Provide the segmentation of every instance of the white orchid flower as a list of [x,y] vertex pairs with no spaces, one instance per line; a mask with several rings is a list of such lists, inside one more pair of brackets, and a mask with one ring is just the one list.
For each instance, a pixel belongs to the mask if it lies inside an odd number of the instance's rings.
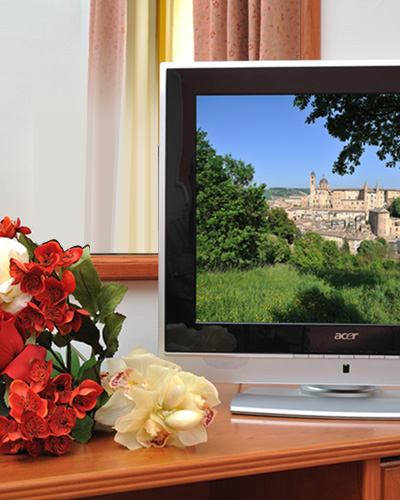
[[115,441],[126,446],[131,450],[143,447],[148,447],[152,446],[159,447],[163,447],[168,439],[169,434],[163,423],[163,419],[158,414],[159,407],[158,402],[158,393],[150,391],[139,385],[130,388],[131,396],[136,404],[135,408],[127,414],[121,417],[116,421],[115,426],[117,433],[115,437]]
[[206,428],[214,419],[216,412],[212,407],[219,404],[218,393],[214,385],[206,379],[180,370],[178,365],[160,359],[141,348],[136,348],[121,360],[115,360],[107,365],[116,372],[103,377],[111,392],[111,396],[108,402],[96,412],[96,420],[104,425],[113,426],[116,431],[115,440],[132,450],[141,447],[190,446],[205,442],[207,438]]

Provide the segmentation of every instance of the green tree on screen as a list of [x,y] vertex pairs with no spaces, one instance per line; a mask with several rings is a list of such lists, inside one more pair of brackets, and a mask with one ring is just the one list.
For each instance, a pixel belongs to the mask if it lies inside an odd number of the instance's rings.
[[202,267],[211,269],[216,268],[243,267],[252,265],[257,261],[260,234],[267,232],[268,227],[266,218],[267,206],[264,197],[265,184],[258,185],[253,184],[254,166],[235,159],[230,155],[222,156],[217,154],[207,138],[206,132],[198,129],[196,152],[196,221],[197,243],[197,263]]
[[400,94],[320,94],[316,95],[299,95],[294,98],[294,105],[303,110],[307,110],[309,114],[305,121],[308,125],[315,122],[319,118],[325,119],[325,127],[331,136],[338,139],[345,144],[333,166],[332,171],[341,175],[354,173],[356,167],[360,165],[360,159],[365,150],[365,146],[373,146],[377,148],[376,154],[381,161],[385,161],[387,167],[395,167],[400,158]]
[[396,198],[393,202],[392,204],[391,211],[393,217],[400,217],[400,198]]

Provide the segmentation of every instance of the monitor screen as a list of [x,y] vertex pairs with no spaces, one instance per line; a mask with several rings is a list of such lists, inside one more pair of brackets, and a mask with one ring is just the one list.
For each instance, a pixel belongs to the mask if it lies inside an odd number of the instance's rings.
[[259,383],[354,384],[400,384],[400,265],[399,261],[400,221],[400,66],[396,61],[386,62],[300,62],[196,63],[184,66],[170,64],[162,65],[160,123],[160,353],[197,372],[210,375],[213,380]]

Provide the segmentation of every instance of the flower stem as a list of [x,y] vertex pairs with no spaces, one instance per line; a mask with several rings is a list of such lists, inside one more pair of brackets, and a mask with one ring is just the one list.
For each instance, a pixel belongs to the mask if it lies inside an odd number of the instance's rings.
[[48,348],[48,349],[51,353],[57,362],[58,364],[57,371],[64,372],[68,372],[67,368],[64,363],[62,359],[52,348]]

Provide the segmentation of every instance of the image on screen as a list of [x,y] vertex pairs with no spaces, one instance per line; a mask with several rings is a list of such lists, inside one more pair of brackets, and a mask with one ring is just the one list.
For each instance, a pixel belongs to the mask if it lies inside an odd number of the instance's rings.
[[399,130],[393,124],[399,122],[400,96],[396,94],[334,94],[330,95],[201,95],[196,98],[196,323],[381,324],[400,324],[400,260],[400,175],[397,161],[400,157]]

